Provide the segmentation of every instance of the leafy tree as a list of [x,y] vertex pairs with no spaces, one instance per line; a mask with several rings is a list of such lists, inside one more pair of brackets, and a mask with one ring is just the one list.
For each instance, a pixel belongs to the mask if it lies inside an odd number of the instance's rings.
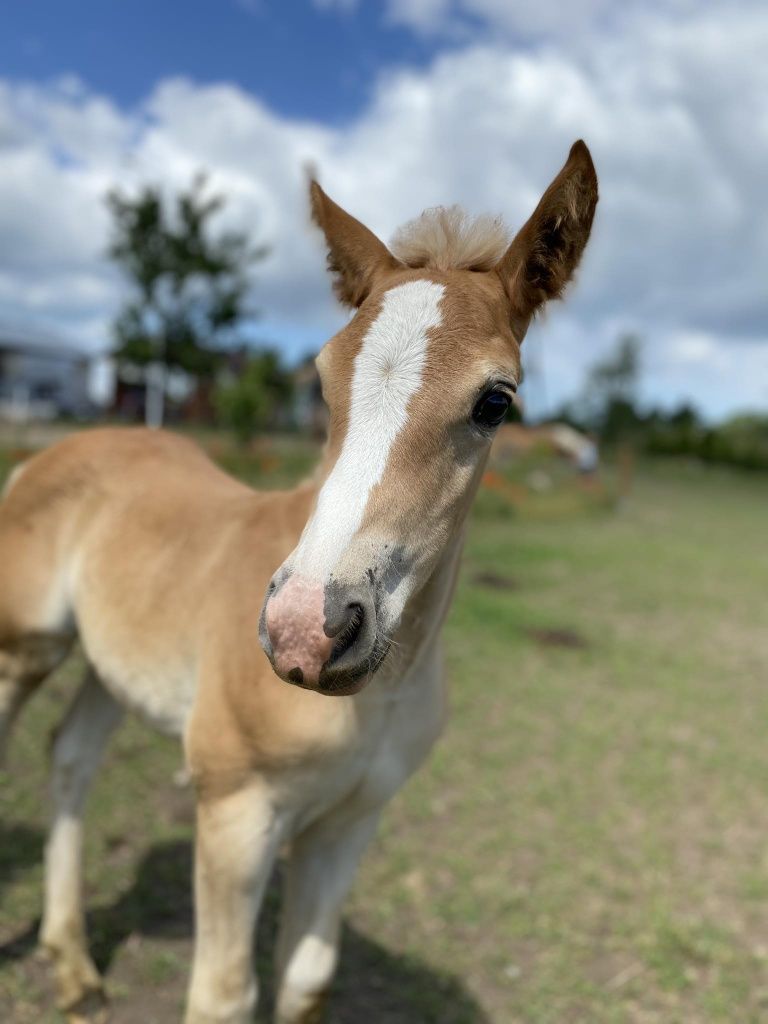
[[[132,292],[115,321],[116,356],[120,362],[148,368],[148,380],[155,380],[154,403],[148,402],[148,418],[158,425],[162,420],[167,371],[175,367],[199,378],[214,372],[218,365],[222,348],[233,338],[239,322],[247,315],[248,270],[252,263],[266,256],[266,248],[253,248],[246,234],[227,230],[212,234],[211,223],[226,201],[221,195],[206,195],[206,177],[200,173],[188,189],[169,199],[157,187],[147,186],[136,196],[128,196],[115,189],[106,199],[113,218],[113,234],[108,254],[129,280]],[[149,407],[155,405],[154,416]]]
[[694,406],[688,402],[684,402],[668,415],[667,420],[670,425],[681,430],[691,433],[701,428],[699,416]]
[[278,353],[269,348],[251,355],[241,373],[220,384],[215,393],[215,403],[221,421],[232,430],[240,443],[245,444],[260,430],[275,425],[280,413],[286,406],[292,392],[292,377],[282,364]]
[[614,352],[593,366],[588,374],[583,401],[585,419],[609,442],[624,440],[636,431],[641,421],[636,409],[636,395],[640,372],[640,341],[635,335],[627,334],[619,338]]

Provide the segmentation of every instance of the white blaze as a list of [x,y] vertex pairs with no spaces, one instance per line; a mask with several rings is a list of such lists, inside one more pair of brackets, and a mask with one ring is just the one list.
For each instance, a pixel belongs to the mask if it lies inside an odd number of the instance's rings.
[[394,287],[385,293],[380,313],[367,332],[355,362],[347,433],[338,459],[320,492],[315,513],[307,525],[297,550],[294,571],[324,583],[361,524],[371,490],[382,478],[393,442],[406,423],[408,403],[420,386],[427,353],[428,331],[441,325],[439,306],[445,287],[424,279]]

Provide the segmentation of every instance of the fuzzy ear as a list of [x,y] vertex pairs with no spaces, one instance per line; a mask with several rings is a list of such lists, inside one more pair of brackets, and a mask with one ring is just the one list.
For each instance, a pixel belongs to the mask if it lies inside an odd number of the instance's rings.
[[378,238],[366,227],[329,198],[315,179],[311,178],[309,184],[311,211],[313,220],[324,233],[328,247],[328,268],[334,277],[334,291],[341,302],[352,307],[359,307],[370,292],[376,277],[383,271],[397,268],[401,265]]
[[512,324],[521,338],[533,316],[546,301],[560,297],[577,267],[589,237],[598,197],[598,183],[592,159],[585,143],[579,139],[572,147],[566,163],[546,191],[533,214],[518,233],[494,270],[501,278],[510,300]]

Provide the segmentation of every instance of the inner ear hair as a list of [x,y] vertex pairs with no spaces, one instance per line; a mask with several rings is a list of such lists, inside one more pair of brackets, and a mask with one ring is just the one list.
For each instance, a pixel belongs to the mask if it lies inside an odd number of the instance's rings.
[[501,278],[510,300],[512,321],[523,332],[532,318],[547,300],[559,298],[576,270],[589,237],[598,198],[598,181],[589,150],[583,141],[578,140],[572,147],[565,165],[547,189],[532,215],[516,236],[495,269]]
[[402,266],[373,232],[333,201],[324,191],[315,178],[311,177],[309,183],[310,207],[313,221],[322,230],[328,247],[327,266],[333,277],[333,288],[342,304],[358,308],[370,293],[378,274]]

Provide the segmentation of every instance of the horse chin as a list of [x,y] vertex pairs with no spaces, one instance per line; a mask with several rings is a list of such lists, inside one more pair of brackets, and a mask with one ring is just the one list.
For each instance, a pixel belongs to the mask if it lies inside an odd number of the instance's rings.
[[357,694],[367,687],[384,663],[390,650],[391,640],[376,639],[376,653],[363,664],[354,668],[336,669],[331,665],[322,670],[317,686],[305,687],[327,696],[349,696]]

